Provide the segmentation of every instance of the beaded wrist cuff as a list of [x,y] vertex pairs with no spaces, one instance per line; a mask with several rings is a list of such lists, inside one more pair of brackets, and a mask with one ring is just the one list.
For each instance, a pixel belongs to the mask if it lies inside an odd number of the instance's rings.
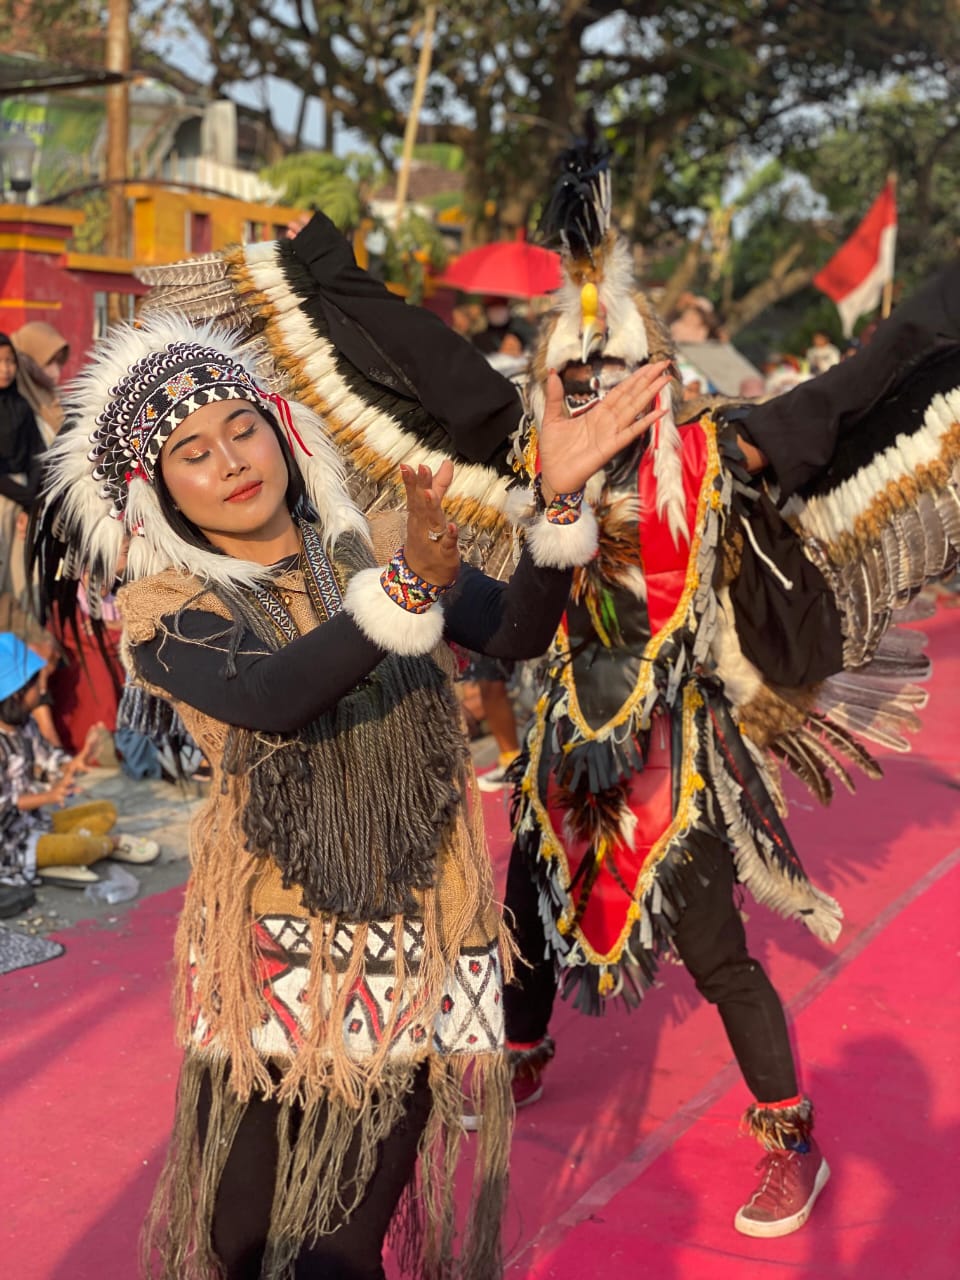
[[381,581],[384,591],[391,600],[409,613],[421,614],[429,610],[449,590],[451,585],[441,586],[427,582],[413,571],[406,562],[404,548],[400,547],[381,574]]
[[569,493],[555,494],[550,503],[546,503],[542,490],[542,477],[538,473],[533,484],[537,508],[543,512],[548,523],[558,525],[567,525],[575,523],[580,517],[584,493],[583,489]]

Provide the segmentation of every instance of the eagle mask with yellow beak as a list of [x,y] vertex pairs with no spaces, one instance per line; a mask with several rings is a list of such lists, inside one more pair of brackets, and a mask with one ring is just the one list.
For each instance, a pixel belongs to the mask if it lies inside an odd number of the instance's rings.
[[[531,365],[526,401],[534,428],[543,420],[547,374],[554,369],[562,380],[567,411],[573,417],[586,411],[632,372],[650,362],[676,359],[669,331],[644,294],[635,288],[631,247],[612,225],[612,189],[608,151],[590,120],[586,137],[563,153],[558,163],[558,176],[539,228],[544,241],[560,250],[564,277],[554,308],[545,319]],[[613,484],[633,470],[644,449],[654,449],[658,515],[667,520],[675,541],[689,540],[682,477],[681,445],[672,407],[679,402],[679,384],[673,382],[662,394],[660,406],[668,410],[647,436],[611,464],[606,475],[595,477],[587,492],[594,501],[608,480]]]

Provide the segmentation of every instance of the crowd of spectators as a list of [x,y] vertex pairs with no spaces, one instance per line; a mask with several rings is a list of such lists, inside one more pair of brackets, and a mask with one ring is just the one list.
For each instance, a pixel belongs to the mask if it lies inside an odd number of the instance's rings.
[[[769,353],[762,366],[762,374],[746,376],[737,391],[740,397],[752,399],[764,399],[784,393],[800,383],[823,373],[852,354],[869,340],[874,326],[869,326],[858,339],[849,341],[841,349],[827,332],[820,330],[813,333],[808,347],[800,354],[783,351]],[[711,342],[729,342],[729,336],[709,299],[688,292],[680,295],[671,314],[670,331],[674,342],[681,345]],[[683,359],[679,363],[685,398],[692,400],[716,391],[702,372]]]

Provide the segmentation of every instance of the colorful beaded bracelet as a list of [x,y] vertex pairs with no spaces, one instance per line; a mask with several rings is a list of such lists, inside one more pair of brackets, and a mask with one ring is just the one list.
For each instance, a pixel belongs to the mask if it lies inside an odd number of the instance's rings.
[[381,574],[381,583],[385,592],[395,603],[408,612],[416,614],[424,613],[436,603],[450,588],[453,584],[442,586],[430,583],[415,573],[408,565],[405,558],[405,549],[401,546]]
[[583,490],[567,493],[556,493],[548,504],[545,500],[542,489],[542,476],[538,473],[533,482],[537,508],[545,514],[548,523],[558,525],[567,525],[575,523],[579,519],[583,498]]

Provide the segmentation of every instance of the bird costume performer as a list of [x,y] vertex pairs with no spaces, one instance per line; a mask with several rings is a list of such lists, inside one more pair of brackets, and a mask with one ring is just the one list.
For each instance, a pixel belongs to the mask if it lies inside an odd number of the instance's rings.
[[[663,370],[645,369],[572,437],[557,381],[537,508],[526,521],[526,549],[506,586],[460,561],[456,529],[440,506],[454,468],[404,468],[408,505],[405,542],[381,529],[386,549],[379,559],[324,422],[312,409],[277,392],[285,361],[256,359],[257,346],[213,323],[192,324],[177,311],[113,330],[70,391],[66,424],[51,449],[33,549],[44,596],[58,624],[68,626],[82,578],[90,599],[113,582],[126,552],[121,604],[125,665],[136,684],[173,705],[214,770],[211,791],[191,830],[191,873],[177,936],[176,1030],[184,1052],[173,1138],[146,1235],[145,1269],[168,1280],[383,1276],[381,1249],[392,1220],[401,1257],[414,1275],[483,1279],[500,1274],[499,1224],[507,1173],[511,1108],[502,1039],[502,975],[510,956],[493,903],[490,867],[445,638],[504,659],[542,653],[563,611],[573,567],[594,554],[596,523],[575,494],[593,471],[657,418],[646,410],[667,381]],[[461,1080],[468,1067],[488,1109],[459,1262],[454,1261],[453,1177],[460,1138]],[[323,221],[278,255],[309,297],[311,247],[346,243]],[[504,396],[482,356],[468,350],[456,368],[458,390],[487,389]],[[432,358],[459,357],[464,343],[431,318]],[[407,416],[428,431],[433,417],[405,384]],[[370,404],[355,398],[348,411],[352,430],[368,426]]]
[[[812,1134],[813,1104],[800,1092],[781,1001],[748,948],[734,895],[736,885],[829,943],[840,933],[841,907],[809,882],[789,836],[779,772],[790,768],[827,804],[836,780],[852,790],[852,765],[874,778],[881,772],[862,739],[905,750],[924,696],[914,682],[927,674],[921,636],[892,625],[921,585],[950,571],[960,556],[960,350],[956,342],[900,324],[899,334],[865,360],[796,395],[801,403],[749,407],[704,402],[662,419],[646,439],[593,478],[586,493],[600,526],[598,555],[575,573],[570,602],[549,654],[543,689],[515,776],[513,849],[506,898],[526,966],[504,997],[518,1104],[540,1096],[542,1070],[555,1050],[547,1026],[557,985],[585,1013],[598,1013],[608,998],[636,1005],[666,952],[679,954],[703,996],[716,1005],[744,1078],[755,1098],[743,1121],[765,1149],[759,1186],[735,1216],[736,1229],[753,1236],[783,1235],[802,1226],[830,1173]],[[667,329],[632,285],[629,250],[611,228],[609,176],[602,151],[588,144],[571,152],[545,217],[545,229],[560,241],[567,280],[542,335],[528,397],[531,439],[541,410],[544,372],[560,370],[572,415],[585,410],[639,364],[673,356]]]
[[[667,413],[647,437],[592,478],[585,494],[600,528],[597,554],[577,571],[518,773],[508,897],[526,966],[504,996],[517,1097],[536,1096],[543,1065],[554,1052],[547,1028],[557,983],[588,1014],[615,998],[635,1006],[668,950],[679,952],[706,998],[716,1003],[755,1102],[745,1119],[767,1154],[761,1186],[736,1217],[737,1228],[754,1235],[779,1235],[801,1226],[829,1173],[812,1136],[812,1106],[799,1090],[780,1000],[747,948],[733,898],[735,883],[828,941],[839,934],[841,908],[809,882],[788,835],[778,769],[790,767],[826,802],[836,779],[852,788],[850,766],[878,775],[864,740],[903,749],[925,695],[914,683],[927,673],[921,638],[892,624],[924,583],[948,573],[960,555],[958,338],[955,289],[908,305],[864,354],[768,406],[685,405],[682,421]],[[569,153],[545,222],[560,237],[567,279],[544,326],[519,431],[508,431],[519,410],[507,396],[480,432],[458,432],[443,403],[454,382],[429,358],[425,319],[413,311],[399,341],[384,322],[391,306],[360,279],[344,246],[309,252],[320,287],[311,302],[281,246],[257,246],[146,273],[157,301],[240,321],[324,417],[355,473],[355,490],[375,505],[387,501],[385,458],[435,466],[448,455],[459,462],[445,505],[466,529],[469,550],[499,567],[512,488],[536,474],[550,369],[561,372],[570,418],[589,411],[636,369],[674,354],[666,328],[633,282],[630,250],[612,230],[607,159],[588,144]],[[419,431],[408,395],[412,383],[434,416],[430,432]],[[351,414],[358,395],[368,406],[358,428]],[[680,403],[676,384],[664,393],[664,408]]]

